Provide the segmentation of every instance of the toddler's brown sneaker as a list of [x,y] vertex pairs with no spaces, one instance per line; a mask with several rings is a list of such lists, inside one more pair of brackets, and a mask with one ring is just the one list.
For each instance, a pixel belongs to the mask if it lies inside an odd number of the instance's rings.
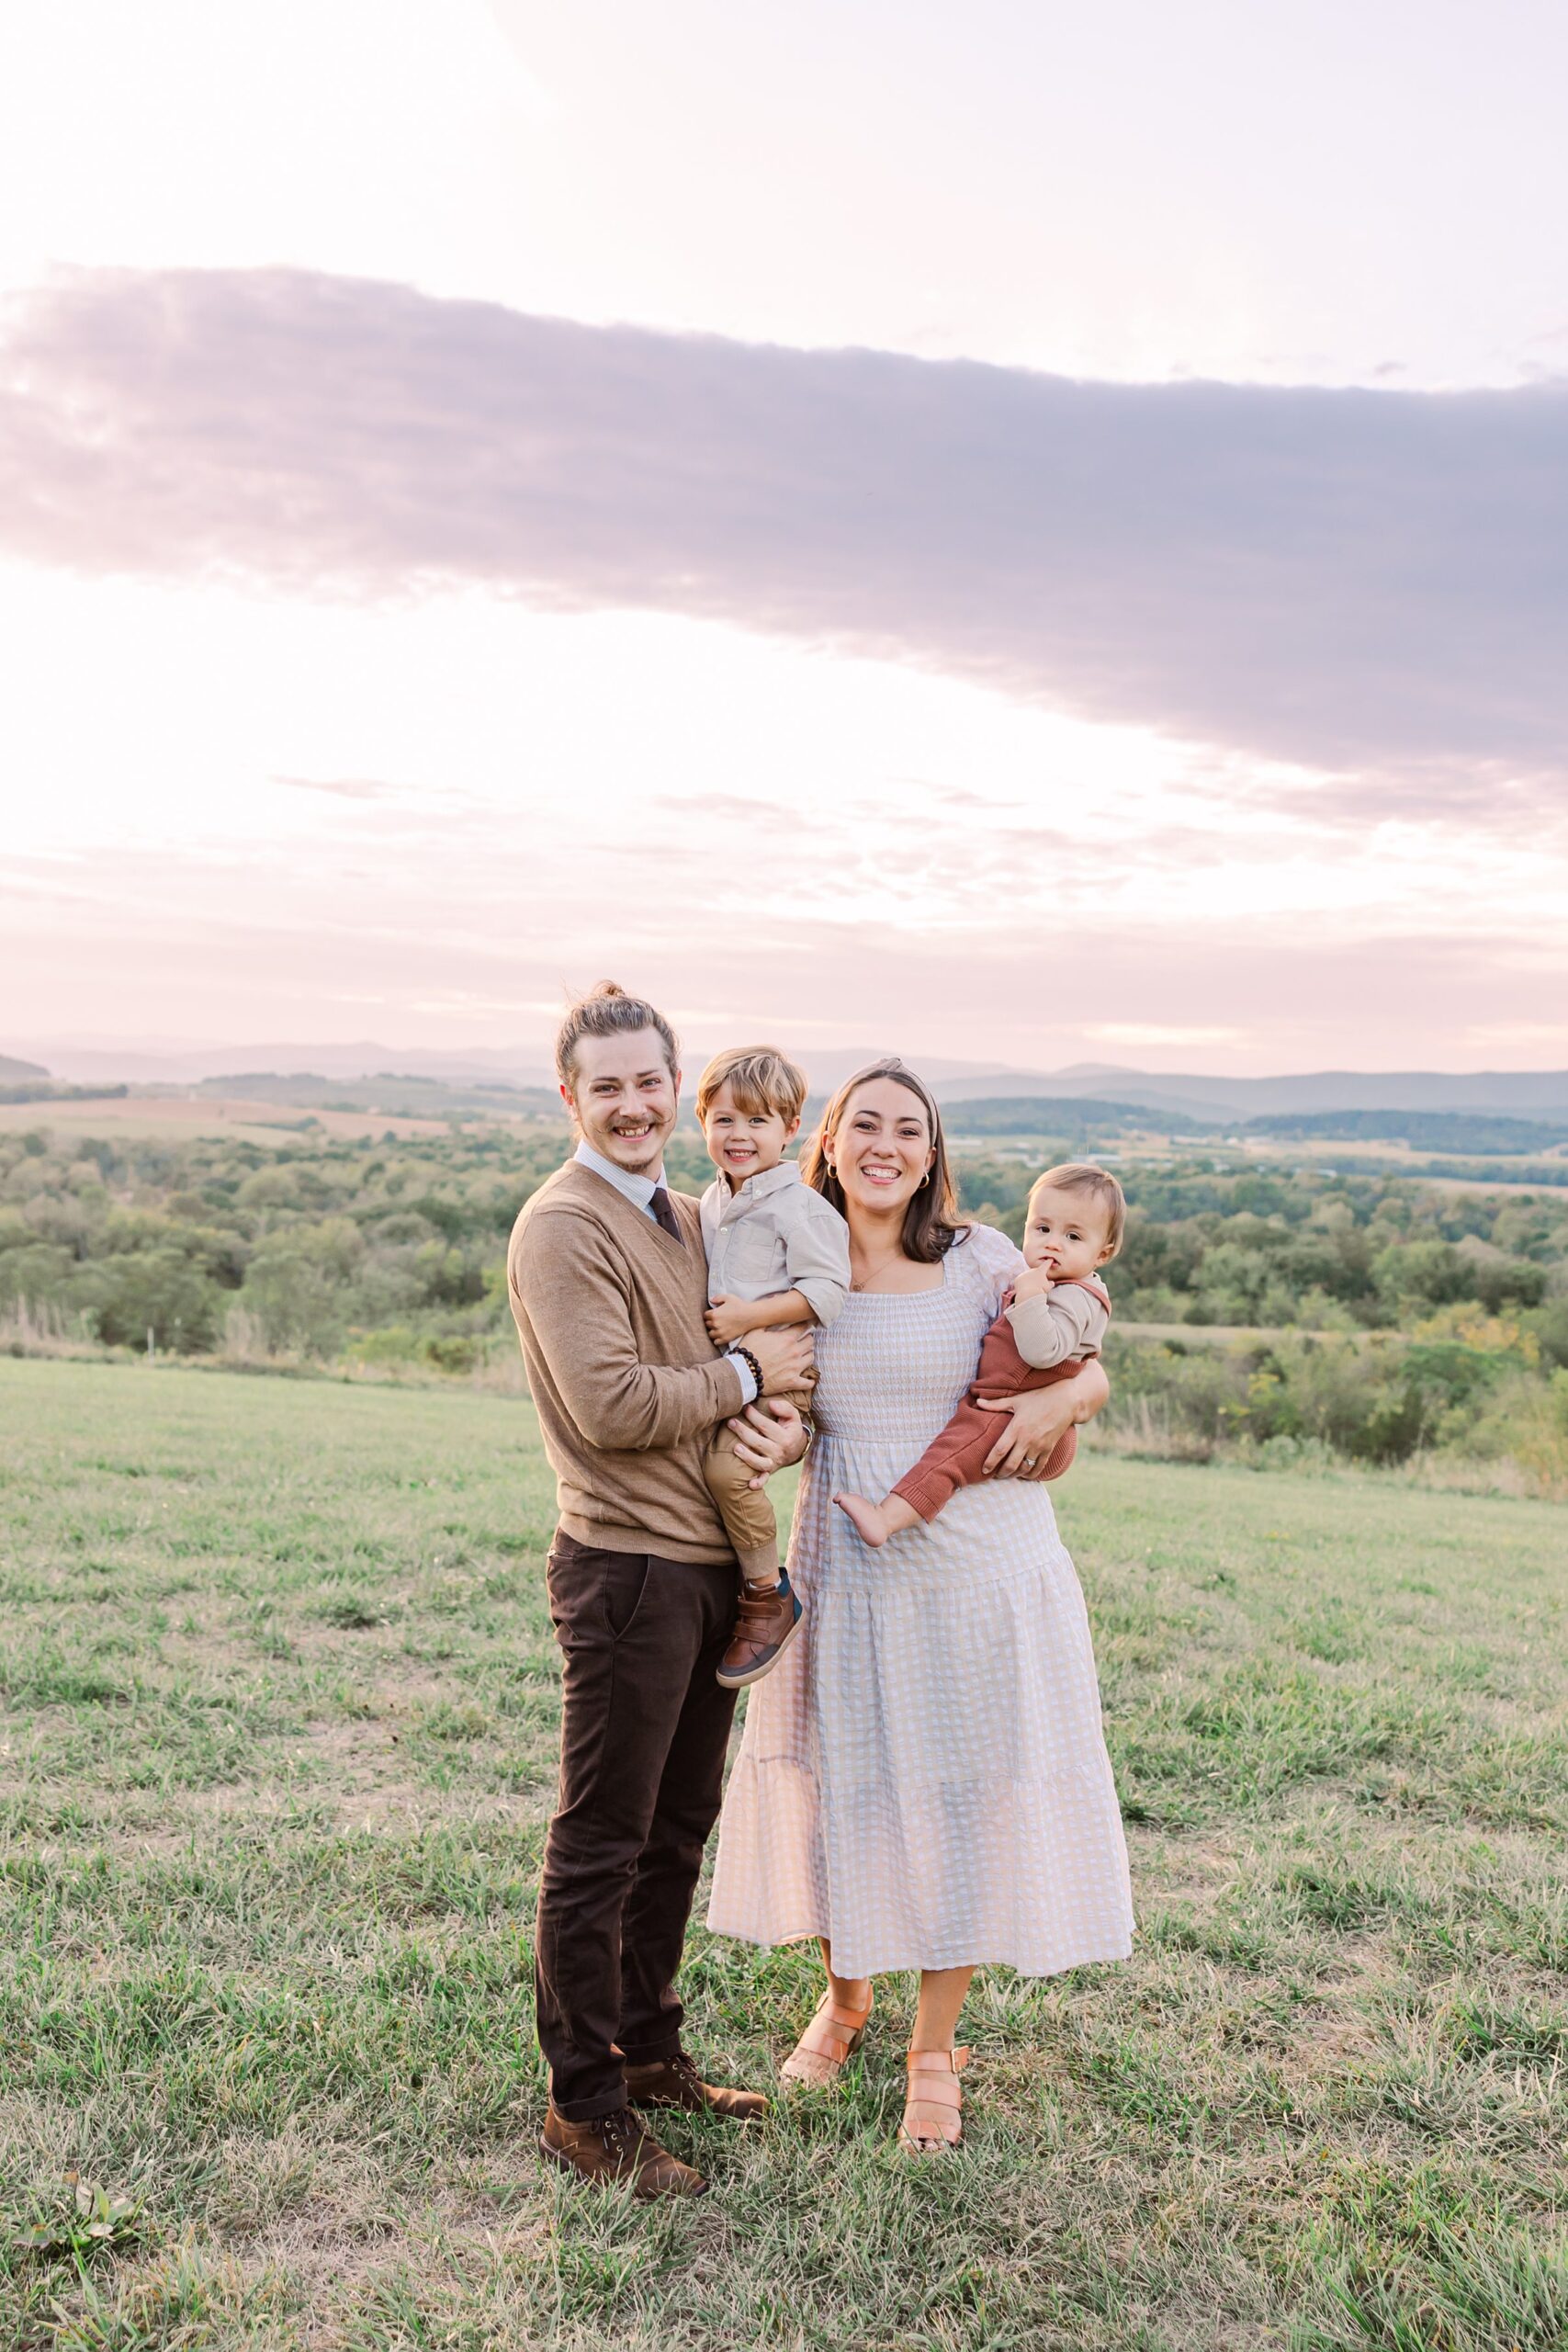
[[720,1686],[737,1690],[756,1682],[772,1670],[798,1629],[803,1610],[784,1570],[777,1587],[760,1591],[742,1583],[735,1628],[716,1676]]

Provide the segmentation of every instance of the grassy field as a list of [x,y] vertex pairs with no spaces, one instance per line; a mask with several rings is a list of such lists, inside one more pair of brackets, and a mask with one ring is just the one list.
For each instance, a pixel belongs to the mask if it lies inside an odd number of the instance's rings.
[[[1352,1476],[1298,1479],[1089,1457],[1059,1502],[1094,1615],[1111,1739],[1128,1818],[1142,1934],[1132,1964],[1035,1984],[991,1973],[971,1996],[968,2146],[955,2164],[910,2170],[890,2156],[913,1986],[894,1980],[848,2089],[786,2107],[744,2135],[678,2118],[667,2136],[713,2176],[709,2199],[649,2212],[547,2179],[533,2154],[544,2089],[530,2031],[530,1911],[554,1768],[558,1682],[539,1573],[552,1510],[528,1408],[504,1398],[67,1363],[0,1362],[0,2347],[306,2346],[1055,2347],[1530,2352],[1568,2339],[1568,1515],[1549,1506],[1414,1492]],[[763,2081],[812,2006],[816,1978],[804,1954],[733,1949],[694,1929],[689,1951],[694,2049],[727,2078]]]

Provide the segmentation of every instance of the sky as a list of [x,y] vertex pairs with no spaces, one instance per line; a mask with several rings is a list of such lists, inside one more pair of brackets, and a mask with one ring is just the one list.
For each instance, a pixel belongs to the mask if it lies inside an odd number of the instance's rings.
[[1092,12],[1046,0],[800,0],[788,11],[713,0],[502,0],[22,1],[0,17],[0,1052],[287,1040],[511,1050],[541,1066],[565,995],[607,973],[666,1006],[698,1051],[769,1034],[805,1058],[862,1046],[1045,1069],[1084,1060],[1176,1069],[1551,1068],[1568,1063],[1568,153],[1557,129],[1568,18],[1532,1],[1109,1]]

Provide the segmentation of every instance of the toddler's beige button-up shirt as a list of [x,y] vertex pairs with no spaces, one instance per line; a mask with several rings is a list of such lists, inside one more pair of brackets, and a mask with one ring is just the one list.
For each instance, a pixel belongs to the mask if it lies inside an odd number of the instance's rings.
[[795,1288],[805,1296],[818,1325],[829,1325],[840,1312],[851,1280],[848,1228],[843,1219],[815,1189],[805,1184],[797,1163],[786,1161],[746,1180],[734,1194],[722,1175],[702,1195],[702,1230],[708,1259],[709,1303],[723,1295],[753,1300]]

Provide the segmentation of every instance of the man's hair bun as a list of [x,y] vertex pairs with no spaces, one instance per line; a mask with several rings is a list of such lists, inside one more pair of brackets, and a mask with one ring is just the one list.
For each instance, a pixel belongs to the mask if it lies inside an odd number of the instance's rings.
[[569,1008],[556,1040],[556,1068],[561,1083],[570,1089],[573,1085],[579,1045],[585,1036],[604,1037],[650,1029],[660,1036],[663,1055],[673,1078],[679,1062],[679,1042],[670,1022],[651,1005],[628,994],[620,984],[605,978]]

